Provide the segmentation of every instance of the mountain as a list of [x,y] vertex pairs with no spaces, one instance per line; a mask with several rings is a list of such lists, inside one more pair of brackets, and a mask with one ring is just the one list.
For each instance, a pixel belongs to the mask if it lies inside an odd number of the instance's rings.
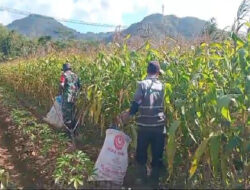
[[177,17],[174,15],[170,15],[164,16],[161,14],[153,14],[146,17],[140,22],[133,24],[128,28],[122,32],[124,35],[131,34],[131,36],[140,36],[143,38],[150,37],[156,39],[162,39],[168,36],[174,37],[181,36],[187,39],[190,39],[200,34],[203,28],[206,23],[206,21],[193,17],[185,17],[181,18]]
[[[193,17],[188,17],[180,18],[173,15],[164,16],[161,14],[153,14],[146,17],[141,21],[137,23],[133,24],[126,29],[121,32],[122,36],[125,36],[129,34],[133,37],[147,38],[149,37],[157,40],[162,39],[168,36],[174,37],[181,36],[187,39],[190,39],[195,36],[199,34],[205,25],[206,21]],[[9,29],[18,31],[20,33],[32,38],[35,38],[43,36],[50,36],[54,39],[75,39],[94,40],[98,40],[111,41],[114,36],[114,32],[100,33],[96,33],[90,32],[83,34],[65,26],[59,22],[52,18],[34,14],[32,14],[22,19],[16,20],[7,26]]]
[[35,14],[32,14],[24,18],[14,21],[10,24],[6,26],[11,30],[15,30],[24,35],[33,38],[44,36],[50,36],[55,39],[78,39],[83,37],[81,33],[74,30],[65,26],[59,22],[52,18],[39,15]]

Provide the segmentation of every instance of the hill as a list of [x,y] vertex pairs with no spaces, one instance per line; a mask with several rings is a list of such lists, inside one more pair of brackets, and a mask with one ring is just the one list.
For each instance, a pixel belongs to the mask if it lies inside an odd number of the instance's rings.
[[[133,24],[126,29],[121,32],[123,36],[130,34],[134,37],[139,37],[144,38],[148,37],[159,40],[167,36],[175,37],[180,36],[189,39],[199,34],[205,25],[206,21],[193,17],[187,17],[181,18],[171,15],[164,16],[161,14],[153,14],[146,17],[141,21],[137,23]],[[32,14],[22,19],[16,20],[7,26],[10,30],[15,30],[24,35],[33,38],[44,36],[50,36],[54,39],[75,39],[96,40],[100,40],[111,41],[113,37],[114,33],[113,32],[101,33],[97,33],[89,32],[84,34],[76,31],[76,30],[69,28],[52,18],[34,14]]]
[[11,30],[15,30],[24,35],[33,38],[44,36],[50,36],[54,39],[77,39],[82,38],[82,34],[81,33],[74,30],[65,26],[59,22],[52,18],[34,14],[32,14],[24,18],[14,21],[10,24],[6,26]]
[[123,31],[123,34],[131,34],[131,36],[151,37],[155,39],[161,39],[165,37],[165,36],[169,36],[174,37],[181,36],[187,39],[189,39],[197,35],[201,32],[203,28],[206,23],[206,21],[193,17],[188,17],[180,18],[173,15],[170,15],[164,16],[161,14],[153,14],[146,17],[140,22],[131,25],[130,27]]

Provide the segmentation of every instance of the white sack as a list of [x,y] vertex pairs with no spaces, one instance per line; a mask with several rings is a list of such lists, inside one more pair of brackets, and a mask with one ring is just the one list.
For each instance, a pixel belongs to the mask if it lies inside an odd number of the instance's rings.
[[55,101],[52,107],[48,113],[46,117],[47,118],[44,118],[45,121],[54,126],[58,128],[62,128],[64,126],[62,110],[61,96],[57,96],[55,99]]
[[96,162],[95,165],[96,172],[94,178],[95,181],[111,181],[116,184],[122,185],[127,169],[128,163],[128,151],[127,153],[128,146],[131,140],[129,136],[128,136],[123,132],[118,130],[112,129],[107,129],[106,132],[106,137],[103,146]]

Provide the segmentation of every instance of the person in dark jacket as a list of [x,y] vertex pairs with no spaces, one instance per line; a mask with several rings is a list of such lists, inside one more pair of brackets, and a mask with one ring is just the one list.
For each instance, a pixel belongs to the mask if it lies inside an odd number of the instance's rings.
[[151,161],[152,170],[151,175],[149,179],[151,181],[151,185],[157,186],[159,182],[159,177],[160,171],[163,166],[163,161],[162,161],[165,142],[165,136],[166,132],[165,125],[164,102],[164,85],[157,79],[162,72],[160,65],[158,61],[151,61],[148,65],[147,72],[148,74],[146,78],[138,83],[138,86],[134,96],[134,99],[131,104],[130,110],[124,112],[120,114],[117,118],[118,123],[122,124],[126,124],[132,116],[133,117],[138,111],[139,113],[136,118],[136,122],[138,127],[137,139],[136,158],[139,167],[138,170],[141,176],[137,179],[139,183],[145,183],[147,176],[146,164],[147,162],[147,149],[151,144],[152,156],[152,163]]
[[63,120],[65,125],[69,128],[73,128],[74,126],[74,114],[75,104],[77,96],[77,94],[80,88],[80,81],[78,77],[75,73],[72,72],[71,66],[69,63],[65,63],[64,65],[63,63],[63,72],[60,79],[60,86],[62,94],[62,106]]

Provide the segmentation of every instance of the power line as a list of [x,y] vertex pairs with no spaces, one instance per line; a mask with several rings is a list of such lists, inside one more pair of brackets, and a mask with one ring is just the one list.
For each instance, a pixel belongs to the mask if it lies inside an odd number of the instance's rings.
[[[82,20],[70,19],[61,18],[53,17],[45,15],[41,15],[42,16],[49,17],[54,19],[58,21],[70,23],[85,25],[101,27],[105,27],[114,28],[118,27],[123,28],[127,28],[127,26],[123,25],[116,25],[100,23],[87,22]],[[6,11],[10,13],[21,15],[23,15],[27,16],[32,14],[36,14],[37,13],[33,13],[28,11],[24,11],[16,9],[5,7],[0,6],[0,11]],[[37,14],[38,15],[40,15],[41,14]]]

